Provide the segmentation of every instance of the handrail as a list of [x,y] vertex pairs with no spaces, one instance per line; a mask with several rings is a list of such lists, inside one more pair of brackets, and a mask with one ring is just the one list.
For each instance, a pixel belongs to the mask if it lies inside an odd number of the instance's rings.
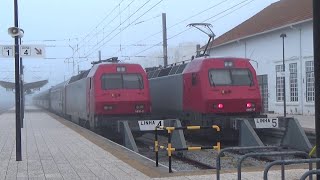
[[[309,154],[303,151],[286,151],[284,152],[267,152],[249,153],[242,156],[241,157],[238,161],[238,180],[241,180],[241,169],[242,163],[245,159],[249,157],[260,156],[281,156],[281,157],[289,155],[301,155],[307,157],[305,158],[309,158]],[[284,179],[284,168],[283,166],[282,173],[282,179]],[[309,168],[313,169],[312,168],[312,164],[309,164]]]
[[300,180],[304,180],[309,176],[310,176],[309,179],[311,177],[312,180],[312,174],[315,174],[320,175],[320,170],[310,170],[306,172],[301,176]]
[[311,170],[310,167],[310,163],[313,163],[320,162],[320,158],[313,158],[315,159],[310,159],[294,160],[277,160],[268,164],[267,165],[264,170],[264,180],[267,180],[268,178],[268,172],[272,166],[276,165],[280,165],[284,164],[282,165],[296,164],[300,164],[309,163],[309,170]]
[[280,149],[280,147],[276,146],[252,146],[248,147],[230,147],[222,149],[219,153],[216,159],[216,172],[217,180],[220,180],[221,161],[221,157],[225,152],[232,151],[250,150],[259,150],[266,149],[264,150],[275,149]]

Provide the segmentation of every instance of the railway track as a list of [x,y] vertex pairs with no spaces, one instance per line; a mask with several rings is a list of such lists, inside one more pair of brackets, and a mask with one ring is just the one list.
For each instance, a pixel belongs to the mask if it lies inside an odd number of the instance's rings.
[[[185,151],[184,155],[180,155],[176,153],[173,153],[172,160],[172,169],[178,171],[192,171],[199,170],[216,169],[215,163],[218,152],[211,150],[204,150],[202,151]],[[144,135],[140,137],[135,138],[140,154],[149,158],[155,160],[154,145],[154,134],[150,133]],[[246,153],[240,152],[232,152],[225,155],[227,156],[220,161],[225,163],[221,165],[224,169],[233,168],[237,168],[237,161],[239,157]],[[267,163],[275,160],[279,157],[255,157],[247,159],[245,166],[263,166]],[[267,131],[259,134],[262,136],[268,137],[270,142],[274,142],[279,141],[280,137],[282,137],[285,131],[281,129],[276,129],[273,131]],[[213,143],[207,140],[196,138],[187,138],[187,146],[205,146]],[[168,162],[167,150],[159,150],[159,163],[168,166],[169,160]],[[167,141],[167,137],[159,135],[158,138],[160,145],[166,145]],[[223,143],[223,148],[234,146],[238,146],[235,144],[227,144]],[[120,145],[122,141],[120,139],[111,139]],[[103,134],[96,132],[97,133],[108,138],[107,134]],[[311,138],[315,136],[311,132],[309,135]],[[282,150],[288,150],[287,148]]]

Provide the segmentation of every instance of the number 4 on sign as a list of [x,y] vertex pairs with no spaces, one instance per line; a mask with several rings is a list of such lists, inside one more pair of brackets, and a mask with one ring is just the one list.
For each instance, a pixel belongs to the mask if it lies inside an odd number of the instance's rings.
[[30,55],[29,51],[30,50],[26,49],[23,54],[26,55]]
[[21,56],[30,56],[31,54],[31,50],[30,46],[20,46],[21,54]]

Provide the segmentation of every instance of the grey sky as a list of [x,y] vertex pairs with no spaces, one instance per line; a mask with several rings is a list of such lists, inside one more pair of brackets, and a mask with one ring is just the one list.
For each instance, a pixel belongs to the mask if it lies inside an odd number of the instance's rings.
[[[162,27],[161,20],[161,13],[167,13],[168,41],[168,46],[175,46],[183,42],[195,42],[203,44],[207,41],[207,36],[194,29],[188,30],[186,25],[193,22],[202,22],[211,17],[207,22],[212,24],[214,32],[218,36],[229,30],[277,0],[177,0],[129,0],[93,0],[89,1],[77,0],[31,0],[27,1],[19,0],[19,12],[20,26],[25,32],[23,39],[23,44],[44,44],[51,47],[46,47],[46,57],[55,59],[25,59],[24,62],[26,67],[25,80],[30,82],[31,81],[43,79],[49,79],[50,86],[58,83],[71,76],[74,67],[65,59],[73,56],[73,50],[77,49],[77,44],[79,49],[74,55],[75,67],[76,72],[79,64],[80,70],[90,68],[90,62],[97,59],[98,54],[98,50],[102,50],[102,57],[115,56],[125,56],[121,58],[129,57],[137,61],[136,55],[141,56],[149,56],[155,51],[160,51],[163,47],[154,45],[162,41],[162,34],[160,33],[150,37],[150,35],[160,32]],[[13,40],[7,33],[7,28],[13,26],[13,0],[2,0],[0,8],[0,44],[12,44]],[[1,62],[0,69],[0,80],[14,81],[14,68],[13,59],[8,59],[0,58]],[[215,5],[216,6],[190,19],[188,18]],[[155,5],[153,9],[148,12],[147,11]],[[55,40],[53,41],[43,41],[45,40]],[[73,60],[69,58],[69,62]],[[187,19],[185,22],[180,22]],[[3,87],[0,91],[3,92]]]

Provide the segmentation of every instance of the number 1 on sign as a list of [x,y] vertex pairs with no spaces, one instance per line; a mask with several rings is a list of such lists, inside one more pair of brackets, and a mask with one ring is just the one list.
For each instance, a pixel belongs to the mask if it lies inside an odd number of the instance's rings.
[[10,56],[10,50],[7,50],[7,56]]

